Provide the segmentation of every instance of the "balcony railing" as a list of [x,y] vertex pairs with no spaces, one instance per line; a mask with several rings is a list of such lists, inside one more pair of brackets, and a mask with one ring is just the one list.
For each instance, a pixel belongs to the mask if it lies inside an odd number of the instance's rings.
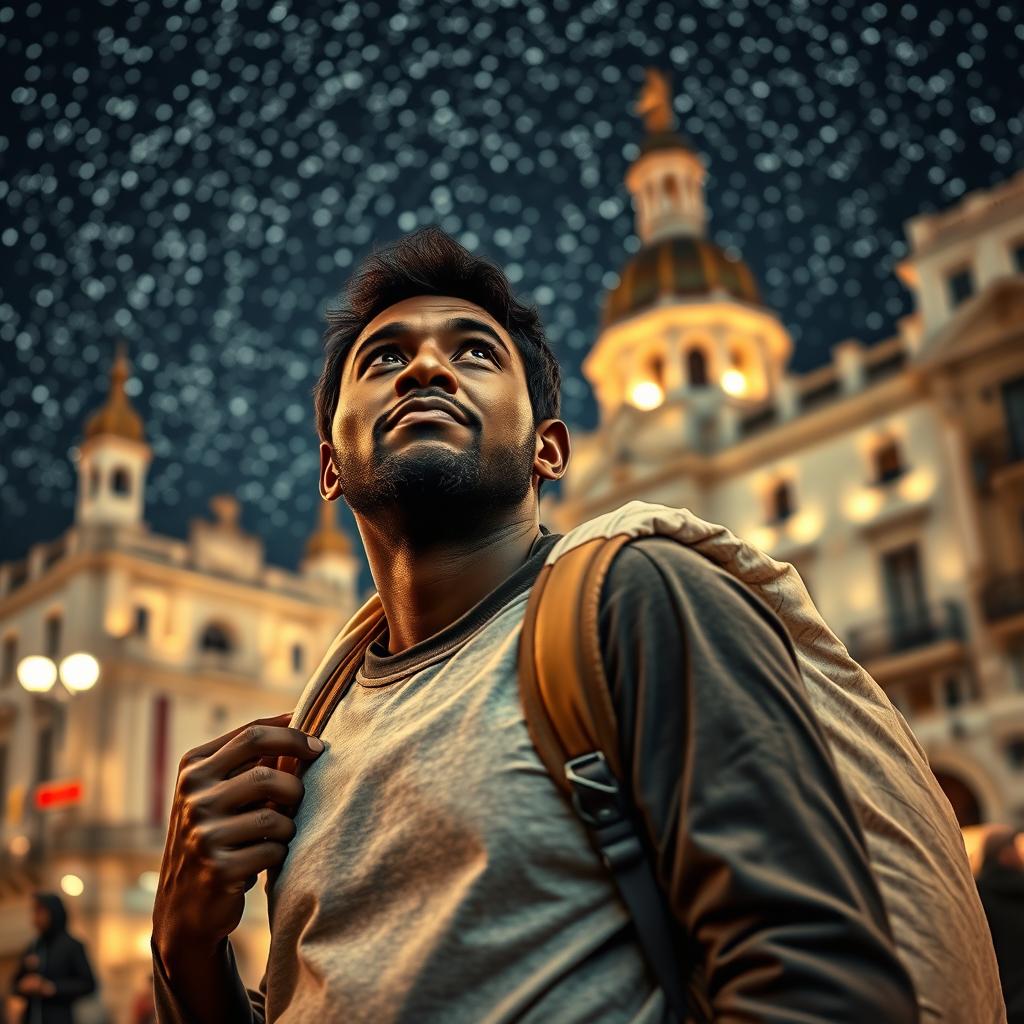
[[984,584],[981,594],[981,601],[986,619],[991,622],[1009,617],[1024,612],[1024,571],[994,577]]
[[979,438],[973,443],[971,455],[976,484],[981,489],[988,489],[992,476],[1000,470],[1014,464],[1024,461],[1024,440],[1011,436],[1007,430],[999,430]]
[[922,648],[946,640],[963,640],[965,635],[961,608],[956,601],[946,600],[899,617],[894,616],[848,630],[847,648],[854,659],[863,662]]

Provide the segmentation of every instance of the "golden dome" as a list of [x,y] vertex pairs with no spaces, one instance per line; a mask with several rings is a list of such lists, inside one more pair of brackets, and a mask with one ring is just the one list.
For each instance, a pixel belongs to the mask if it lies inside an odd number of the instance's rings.
[[644,246],[626,265],[622,271],[619,284],[607,293],[603,316],[604,327],[649,308],[665,298],[686,299],[708,295],[715,290],[721,290],[738,299],[758,305],[761,301],[757,285],[750,270],[742,260],[730,258],[720,247],[704,238],[688,236],[667,237]]
[[129,366],[123,344],[118,346],[118,350],[111,372],[111,385],[106,403],[87,420],[85,428],[85,437],[90,438],[102,435],[113,435],[139,442],[145,441],[142,419],[130,404],[124,392],[124,384],[129,375]]
[[319,513],[320,519],[318,529],[311,535],[306,544],[305,551],[305,557],[310,558],[325,554],[351,555],[351,545],[345,533],[337,525],[335,519],[335,505],[333,501],[322,500]]

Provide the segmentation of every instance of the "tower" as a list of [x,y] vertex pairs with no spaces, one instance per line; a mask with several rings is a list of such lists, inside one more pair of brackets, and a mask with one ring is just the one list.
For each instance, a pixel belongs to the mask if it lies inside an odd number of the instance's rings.
[[300,569],[303,575],[320,579],[347,594],[356,592],[356,580],[358,573],[358,563],[352,552],[351,545],[345,533],[336,524],[335,502],[323,500],[320,505],[318,526],[308,539]]
[[641,248],[623,267],[618,284],[605,297],[600,333],[582,368],[597,396],[603,424],[611,423],[623,412],[652,411],[670,401],[685,423],[683,443],[688,447],[704,447],[709,437],[718,436],[713,424],[724,408],[726,420],[734,420],[738,409],[767,402],[780,383],[793,343],[779,319],[762,303],[756,281],[747,264],[706,237],[707,213],[704,191],[704,164],[690,142],[675,130],[669,84],[660,72],[651,68],[635,110],[644,118],[647,135],[624,180],[632,196]]
[[110,390],[106,401],[86,422],[84,437],[79,449],[76,522],[83,525],[92,524],[139,525],[143,523],[145,474],[152,457],[152,450],[145,440],[142,419],[129,402],[123,388],[130,372],[124,345],[120,343],[110,376]]

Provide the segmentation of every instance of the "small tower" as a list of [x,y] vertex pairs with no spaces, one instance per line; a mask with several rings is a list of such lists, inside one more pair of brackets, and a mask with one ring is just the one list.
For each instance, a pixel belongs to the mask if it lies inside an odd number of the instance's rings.
[[705,176],[704,165],[687,141],[675,132],[675,120],[668,81],[662,73],[653,68],[647,70],[645,84],[634,110],[643,118],[648,133],[639,158],[628,170],[625,181],[634,201],[638,236],[646,246],[666,237],[704,237],[707,220],[703,183]]
[[335,502],[322,500],[319,511],[319,526],[308,539],[300,568],[303,575],[323,580],[335,588],[349,594],[355,594],[358,571],[358,563],[352,552],[351,545],[345,533],[336,524]]
[[83,440],[79,448],[78,472],[79,478],[76,517],[77,524],[108,524],[127,525],[143,523],[145,474],[152,457],[152,450],[145,440],[142,419],[129,402],[123,387],[130,371],[123,342],[118,349],[111,373],[111,383],[107,401],[87,420]]

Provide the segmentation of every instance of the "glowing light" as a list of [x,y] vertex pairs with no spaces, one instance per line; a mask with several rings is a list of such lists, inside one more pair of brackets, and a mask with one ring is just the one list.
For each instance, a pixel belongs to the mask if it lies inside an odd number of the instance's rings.
[[29,852],[31,845],[29,838],[24,835],[17,835],[12,837],[8,844],[8,849],[13,856],[19,857],[24,856]]
[[23,658],[17,667],[17,675],[19,682],[26,691],[42,693],[51,690],[57,678],[57,667],[51,659],[44,656],[34,655]]
[[909,501],[918,501],[926,499],[933,493],[935,485],[935,474],[931,469],[921,468],[907,474],[897,482],[897,489],[901,497]]
[[663,390],[658,384],[652,381],[641,381],[634,384],[630,392],[630,403],[642,410],[650,410],[659,406],[664,398]]
[[805,510],[790,518],[787,522],[787,532],[795,540],[806,543],[815,539],[820,535],[823,524],[823,516],[819,511]]
[[729,369],[724,372],[721,378],[721,384],[724,390],[729,394],[738,396],[744,394],[747,389],[747,382],[743,373],[735,369]]
[[883,494],[878,490],[863,488],[850,495],[844,503],[844,510],[847,517],[856,522],[866,522],[877,514],[883,503],[884,499]]
[[141,932],[136,936],[135,943],[135,948],[137,953],[141,956],[148,956],[152,954],[151,943],[151,932]]
[[59,668],[59,673],[61,681],[68,689],[77,692],[87,690],[93,687],[99,678],[100,668],[98,661],[94,656],[85,652],[76,652],[65,657],[61,662]]
[[159,882],[159,873],[156,871],[146,871],[141,873],[138,879],[138,886],[148,892],[155,894],[158,888]]
[[777,539],[777,531],[770,527],[754,527],[746,533],[745,538],[754,546],[768,553],[775,546]]
[[70,873],[63,876],[60,881],[60,886],[63,892],[71,896],[80,896],[84,891],[84,883],[80,877]]

